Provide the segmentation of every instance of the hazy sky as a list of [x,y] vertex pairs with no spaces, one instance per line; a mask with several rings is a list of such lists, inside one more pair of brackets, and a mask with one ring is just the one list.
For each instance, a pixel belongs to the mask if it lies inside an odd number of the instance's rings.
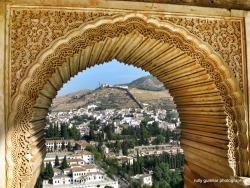
[[126,65],[117,61],[118,60],[112,60],[112,61],[101,65],[97,65],[84,71],[79,73],[74,77],[73,77],[59,90],[58,95],[61,96],[84,89],[94,89],[98,87],[100,82],[100,84],[123,84],[128,83],[140,77],[149,75],[149,73],[142,70],[133,66]]

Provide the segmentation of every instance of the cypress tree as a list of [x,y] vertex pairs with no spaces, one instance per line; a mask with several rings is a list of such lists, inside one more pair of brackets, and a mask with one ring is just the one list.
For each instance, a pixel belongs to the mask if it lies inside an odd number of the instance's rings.
[[44,179],[49,179],[53,177],[54,175],[53,169],[51,163],[51,162],[47,163],[46,162],[46,167],[44,171]]
[[57,135],[56,129],[56,125],[54,123],[53,126],[53,137],[56,137]]
[[94,129],[92,125],[90,125],[90,129],[89,138],[90,142],[92,140],[94,140]]
[[54,175],[54,173],[51,162],[49,162],[48,167],[48,172],[47,170],[49,178],[52,178]]
[[168,128],[166,131],[165,140],[165,142],[168,143],[170,142],[170,132]]
[[136,168],[137,172],[136,170],[136,174],[140,173],[140,161],[139,152],[137,149],[137,155]]
[[141,161],[140,162],[139,166],[140,168],[139,173],[142,174],[143,172],[143,165]]
[[70,133],[71,131],[71,137],[75,140],[77,140],[77,130],[75,125],[73,125],[73,128],[72,126]]
[[59,128],[59,127],[58,123],[56,123],[55,129],[57,139],[60,135]]
[[59,166],[60,165],[58,156],[56,154],[55,162],[55,166]]
[[60,169],[62,170],[68,168],[69,166],[67,162],[66,156],[64,156],[64,158],[61,164]]
[[127,142],[128,141],[124,140],[122,146],[122,151],[123,155],[128,155],[128,149]]
[[171,170],[173,166],[172,163],[172,155],[170,155],[169,162],[169,167]]
[[63,151],[65,148],[65,142],[63,140],[61,148]]
[[72,143],[68,142],[67,147],[68,151],[71,151],[71,144]]
[[173,167],[171,168],[175,169],[176,167],[176,155],[173,155],[173,161],[172,159],[173,165]]
[[43,186],[43,180],[41,176],[38,176],[37,181],[35,186],[37,187],[35,188],[42,188]]
[[44,175],[45,171],[44,163],[41,167],[40,175],[42,178],[43,179],[44,179]]
[[57,148],[57,145],[55,140],[54,145],[54,150],[58,149]]
[[133,160],[133,171],[135,175],[137,172],[137,167],[136,162],[137,161]]
[[130,171],[130,165],[131,164],[127,163],[126,162],[127,168],[126,167],[127,173]]
[[75,140],[81,140],[82,138],[82,137],[79,131],[77,133],[77,139]]
[[49,138],[53,137],[54,135],[54,129],[52,124],[50,122],[50,124],[46,132],[46,137]]
[[68,126],[64,123],[62,123],[61,126],[61,137],[65,138],[63,139],[68,139],[69,135],[68,130]]

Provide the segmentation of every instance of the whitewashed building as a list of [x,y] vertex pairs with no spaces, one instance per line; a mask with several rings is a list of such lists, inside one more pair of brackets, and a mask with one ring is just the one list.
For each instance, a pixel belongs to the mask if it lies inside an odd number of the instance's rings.
[[60,176],[55,176],[52,178],[53,184],[54,185],[60,185],[71,184],[71,177],[70,176],[62,175],[58,175]]
[[132,176],[131,178],[133,181],[137,181],[139,184],[143,186],[144,185],[152,186],[153,182],[152,179],[152,175],[150,174],[137,174],[136,176]]

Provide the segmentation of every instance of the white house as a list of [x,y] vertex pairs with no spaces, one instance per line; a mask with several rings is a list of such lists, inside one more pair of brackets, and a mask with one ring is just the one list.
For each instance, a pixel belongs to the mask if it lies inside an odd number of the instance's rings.
[[95,163],[94,154],[88,151],[77,150],[76,149],[75,154],[80,154],[82,156],[82,160],[87,164],[94,164]]
[[141,185],[147,185],[152,186],[152,175],[150,174],[144,174],[140,176],[139,181]]
[[135,176],[130,177],[135,181],[139,182],[142,186],[145,185],[153,186],[152,185],[153,181],[152,180],[152,175],[150,174],[138,174]]
[[134,161],[133,157],[125,156],[121,156],[123,157],[118,158],[119,162],[122,163],[126,163],[132,165],[133,163],[133,159]]
[[63,174],[62,170],[61,170],[57,168],[53,168],[54,176],[56,176],[63,175]]
[[71,177],[70,176],[62,175],[58,175],[60,176],[55,176],[52,178],[53,184],[54,185],[58,185],[71,184]]

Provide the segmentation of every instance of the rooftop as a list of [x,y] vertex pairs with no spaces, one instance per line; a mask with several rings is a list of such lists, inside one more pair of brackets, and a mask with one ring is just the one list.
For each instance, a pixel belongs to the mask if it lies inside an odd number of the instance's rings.
[[74,172],[86,171],[86,169],[81,167],[76,167],[78,168],[73,168],[71,169],[73,173]]
[[57,179],[66,178],[70,178],[70,176],[64,175],[57,175],[59,176],[54,176],[53,179]]
[[46,154],[46,158],[55,158],[57,155],[60,159],[60,157],[65,157],[63,156],[67,155],[65,156],[73,154],[73,152],[60,152],[56,153],[48,153]]
[[94,155],[94,154],[88,151],[84,150],[77,150],[76,149],[75,154],[89,155]]

